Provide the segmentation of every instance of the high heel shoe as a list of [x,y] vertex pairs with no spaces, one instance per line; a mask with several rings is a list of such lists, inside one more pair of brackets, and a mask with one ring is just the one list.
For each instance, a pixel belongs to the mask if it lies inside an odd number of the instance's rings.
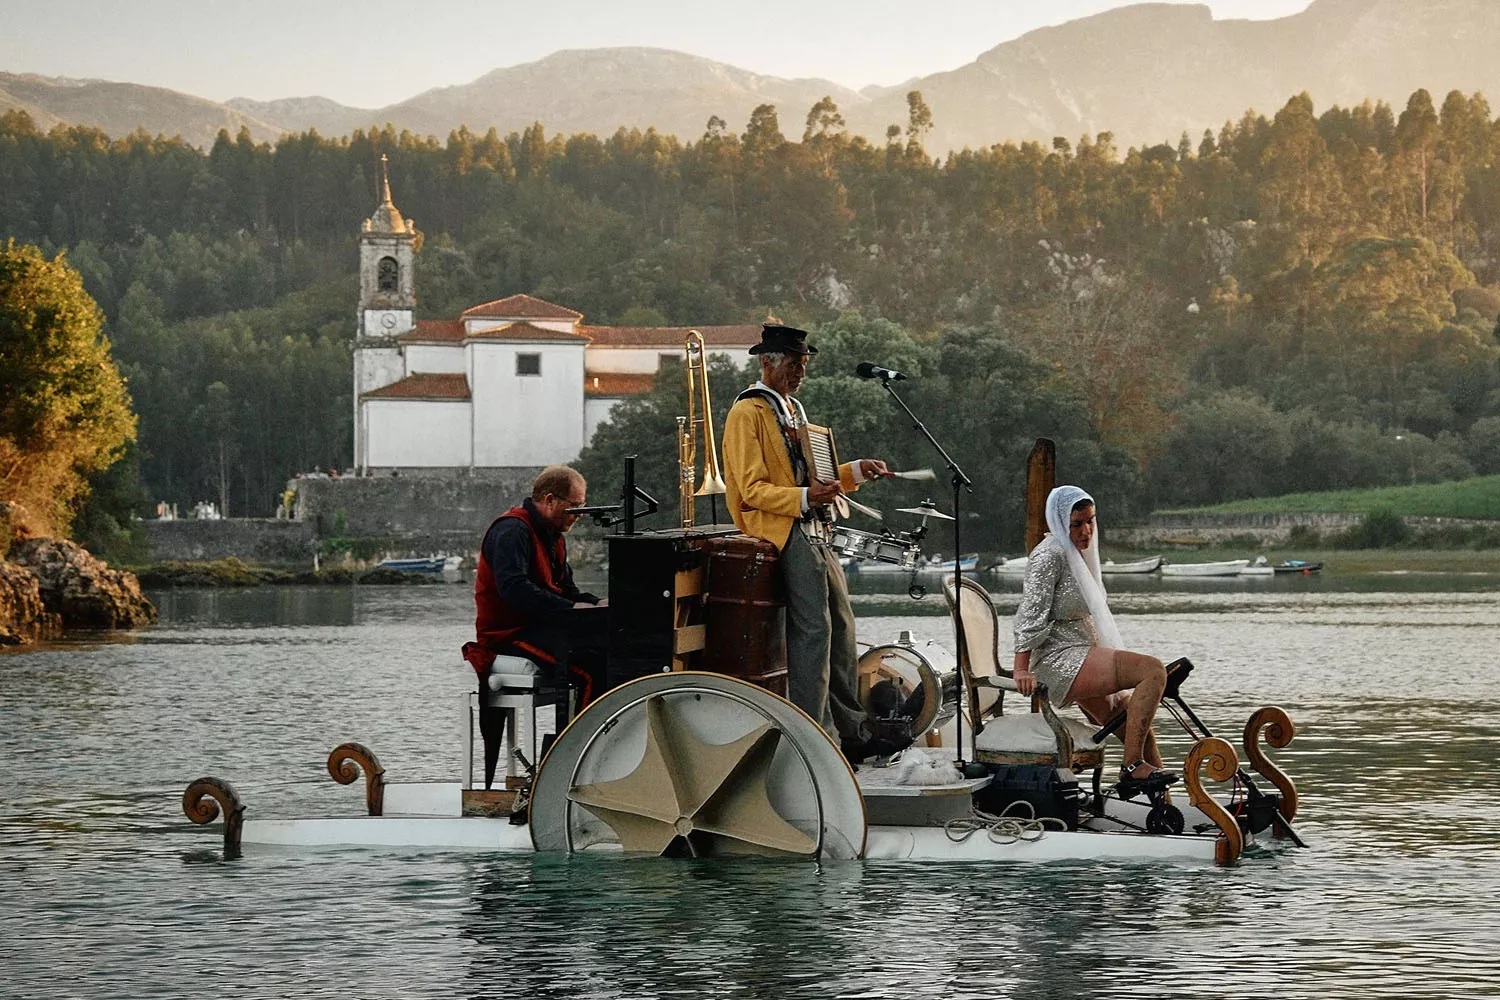
[[[1115,785],[1117,791],[1121,798],[1128,799],[1143,793],[1149,796],[1164,791],[1179,780],[1178,774],[1163,769],[1143,760],[1122,766],[1120,778]],[[1150,773],[1142,777],[1134,777],[1133,772],[1142,765],[1153,767]]]

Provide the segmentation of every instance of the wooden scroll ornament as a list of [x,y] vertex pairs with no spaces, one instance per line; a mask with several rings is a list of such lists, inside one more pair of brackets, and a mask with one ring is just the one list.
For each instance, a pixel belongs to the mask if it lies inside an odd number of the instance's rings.
[[1207,737],[1196,742],[1188,753],[1184,769],[1184,781],[1189,791],[1189,803],[1214,821],[1221,831],[1216,843],[1216,863],[1221,866],[1235,864],[1243,849],[1243,834],[1236,819],[1204,789],[1200,770],[1206,763],[1209,777],[1220,782],[1230,779],[1240,767],[1234,748],[1225,740],[1215,737]]
[[[1294,782],[1264,753],[1259,744],[1262,731],[1269,746],[1280,748],[1287,746],[1295,736],[1296,728],[1285,711],[1277,706],[1266,706],[1256,711],[1247,722],[1244,733],[1244,747],[1254,770],[1269,780],[1278,790],[1280,795],[1279,812],[1288,824],[1295,819],[1298,808],[1298,794]],[[1275,835],[1280,837],[1281,831],[1278,825]]]
[[224,851],[226,859],[239,857],[244,807],[233,787],[227,782],[214,777],[203,777],[189,784],[183,794],[183,811],[193,823],[206,824],[224,814]]
[[366,778],[366,795],[368,816],[378,817],[383,814],[384,772],[375,754],[363,745],[355,742],[346,742],[338,746],[330,753],[327,763],[329,774],[336,782],[346,785],[355,782],[362,770]]

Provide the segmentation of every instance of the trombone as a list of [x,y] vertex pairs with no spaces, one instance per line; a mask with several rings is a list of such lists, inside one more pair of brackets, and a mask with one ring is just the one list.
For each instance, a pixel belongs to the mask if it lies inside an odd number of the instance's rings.
[[[684,341],[687,388],[687,415],[678,417],[679,494],[681,527],[685,529],[695,526],[695,497],[721,495],[726,491],[720,468],[713,426],[712,409],[707,373],[707,351],[700,331],[690,329]],[[697,435],[701,424],[705,453],[703,483],[695,489],[697,473]],[[698,398],[701,394],[702,414],[698,413]]]

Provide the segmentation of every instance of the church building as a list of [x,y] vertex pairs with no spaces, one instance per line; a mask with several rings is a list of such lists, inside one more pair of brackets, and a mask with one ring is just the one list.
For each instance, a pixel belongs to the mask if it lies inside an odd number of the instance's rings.
[[[392,202],[388,179],[383,176],[383,200],[363,226],[359,238],[361,291],[353,363],[354,391],[354,465],[357,475],[441,473],[484,468],[536,467],[573,461],[620,400],[649,391],[662,363],[681,360],[688,327],[616,327],[587,325],[578,311],[525,294],[514,294],[468,308],[454,319],[417,319],[413,267],[419,239],[413,220],[405,219]],[[749,361],[748,349],[760,340],[758,325],[698,327],[711,354],[727,354],[740,366]]]

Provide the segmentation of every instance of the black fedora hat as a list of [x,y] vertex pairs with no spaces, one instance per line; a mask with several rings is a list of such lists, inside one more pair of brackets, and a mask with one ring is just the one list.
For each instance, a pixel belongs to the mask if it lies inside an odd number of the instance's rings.
[[802,330],[780,325],[764,324],[761,333],[761,342],[749,348],[748,354],[784,353],[806,356],[817,354],[817,348],[807,344],[808,333]]

